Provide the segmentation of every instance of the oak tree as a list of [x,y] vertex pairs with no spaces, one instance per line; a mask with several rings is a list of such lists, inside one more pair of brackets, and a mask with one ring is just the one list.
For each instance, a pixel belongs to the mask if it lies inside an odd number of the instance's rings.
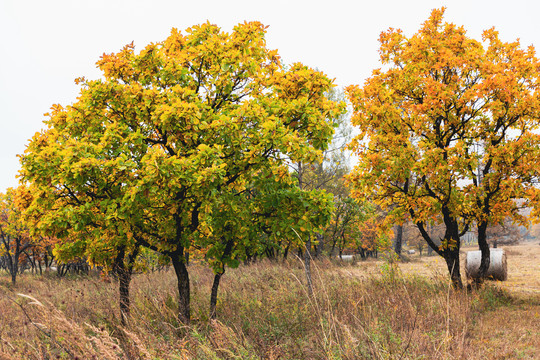
[[[333,125],[326,120],[336,118],[343,110],[343,105],[328,98],[326,94],[333,86],[332,81],[322,73],[298,63],[284,67],[276,51],[267,49],[265,43],[265,27],[257,22],[238,24],[230,34],[209,23],[189,28],[183,33],[174,29],[165,41],[151,44],[138,53],[131,44],[117,53],[104,54],[98,64],[104,75],[98,80],[80,79],[82,88],[76,103],[65,107],[56,106],[48,122],[48,129],[36,135],[22,158],[23,177],[49,196],[41,197],[50,203],[44,209],[55,209],[75,219],[88,201],[63,205],[64,196],[92,195],[101,202],[92,215],[83,210],[82,217],[93,216],[116,223],[126,245],[138,244],[166,255],[170,258],[178,280],[179,304],[179,320],[190,322],[190,285],[186,254],[200,245],[199,240],[212,235],[211,216],[213,207],[222,194],[241,193],[249,180],[261,171],[281,166],[286,156],[296,161],[314,161],[332,137]],[[87,181],[100,175],[104,177],[89,193]],[[46,201],[36,200],[36,207],[40,206]],[[119,237],[111,235],[110,240],[115,243]]]
[[[400,30],[390,29],[380,35],[380,54],[384,68],[375,70],[363,87],[355,86],[348,87],[348,95],[354,107],[353,123],[359,127],[361,133],[352,144],[360,157],[359,163],[350,179],[356,196],[369,196],[388,209],[394,203],[387,220],[400,223],[410,217],[430,247],[445,259],[455,287],[462,286],[459,262],[460,238],[473,223],[478,225],[483,270],[489,266],[489,249],[485,240],[485,227],[506,217],[524,222],[518,210],[538,197],[538,190],[534,185],[538,178],[539,137],[537,133],[540,115],[539,71],[540,67],[533,48],[521,49],[518,42],[503,43],[494,29],[484,32],[483,42],[469,38],[463,28],[443,21],[444,8],[434,10],[416,34],[408,39]],[[445,225],[445,233],[438,247],[426,229],[428,223],[438,221]]]

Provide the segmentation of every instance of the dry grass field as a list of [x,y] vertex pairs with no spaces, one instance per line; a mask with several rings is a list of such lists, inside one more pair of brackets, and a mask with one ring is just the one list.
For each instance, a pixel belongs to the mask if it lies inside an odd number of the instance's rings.
[[[540,245],[537,241],[511,246],[502,246],[507,255],[508,280],[503,282],[497,281],[491,284],[509,295],[514,301],[513,306],[506,306],[486,314],[477,320],[478,328],[473,332],[476,343],[482,343],[488,349],[488,353],[492,352],[494,359],[499,354],[508,354],[507,359],[522,358],[540,359]],[[401,265],[404,272],[428,275],[429,272],[446,274],[444,262],[434,257],[423,258],[417,262],[406,263]],[[463,252],[477,249],[477,247],[464,247]],[[465,262],[465,254],[462,254],[462,267]],[[463,268],[462,274],[466,273]]]
[[[508,290],[515,294],[540,294],[540,244],[537,242],[530,242],[511,246],[502,246],[507,255],[508,280],[503,282],[497,282],[494,284],[503,289]],[[399,264],[403,272],[428,276],[432,276],[436,274],[442,274],[446,275],[447,272],[445,263],[443,259],[435,256],[425,257],[414,254],[411,262]],[[478,250],[477,246],[468,246],[462,248],[461,262],[462,266],[462,274],[465,274],[464,264],[467,251]]]
[[[507,305],[482,315],[475,321],[476,327],[470,331],[471,341],[487,351],[486,359],[498,358],[511,359],[540,359],[540,243],[536,241],[509,246],[502,246],[507,256],[508,280],[503,282],[499,281],[488,282],[490,287],[497,290],[498,294],[504,294],[511,300]],[[404,277],[417,276],[435,281],[446,279],[448,272],[444,260],[438,256],[422,256],[415,254],[406,256],[406,262],[398,262],[398,266]],[[361,263],[358,266],[340,270],[351,275],[367,279],[380,269],[380,261],[369,260]],[[477,246],[467,246],[462,248],[461,259],[461,272],[465,281],[465,265],[466,252],[478,250]],[[496,296],[493,300],[498,301]]]
[[14,288],[6,275],[0,275],[0,360],[29,359],[350,359],[540,359],[540,246],[536,243],[505,248],[508,254],[509,280],[502,283],[489,283],[481,289],[470,292],[452,290],[448,283],[443,262],[436,257],[411,256],[408,262],[396,263],[385,261],[383,256],[354,264],[325,261],[314,261],[314,297],[309,297],[306,290],[302,265],[297,259],[282,264],[265,261],[253,265],[228,270],[222,280],[218,305],[218,322],[207,318],[212,273],[203,266],[191,266],[193,324],[186,326],[178,323],[175,315],[176,303],[175,278],[172,271],[136,275],[132,284],[132,317],[126,327],[120,325],[117,307],[117,284],[104,282],[98,277],[67,277],[22,275]]
[[[494,282],[494,284],[502,289],[510,291],[514,294],[529,295],[540,294],[540,242],[528,242],[516,245],[498,247],[505,250],[507,256],[508,270],[508,280],[503,282]],[[420,256],[418,253],[413,255],[406,255],[407,262],[398,263],[400,270],[404,273],[411,275],[417,275],[431,278],[435,278],[441,276],[446,277],[447,273],[446,264],[442,258],[438,256]],[[354,272],[356,276],[365,277],[372,273],[372,270],[380,265],[378,261],[368,260],[369,261],[359,263],[357,268]],[[479,250],[477,246],[467,246],[461,248],[461,273],[465,282],[465,260],[467,251]]]
[[[507,290],[516,295],[540,295],[540,242],[528,242],[516,245],[499,247],[505,250],[507,257],[508,280],[503,282],[493,282],[493,284],[502,289]],[[430,278],[446,277],[448,271],[444,259],[436,255],[430,256],[421,256],[417,253],[413,255],[405,255],[407,261],[398,263],[400,269],[404,274],[415,275]],[[366,261],[358,263],[356,267],[346,270],[357,276],[363,278],[370,277],[380,264],[379,260],[370,259]],[[461,248],[461,272],[465,282],[465,269],[464,265],[467,251],[471,251],[478,250],[477,246],[467,246]]]

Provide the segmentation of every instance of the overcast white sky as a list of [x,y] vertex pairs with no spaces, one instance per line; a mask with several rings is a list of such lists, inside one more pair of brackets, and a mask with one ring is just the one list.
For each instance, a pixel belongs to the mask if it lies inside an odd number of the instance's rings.
[[520,37],[522,45],[540,45],[540,2],[530,0],[496,1],[380,0],[361,1],[325,0],[223,1],[121,0],[0,0],[0,33],[1,38],[0,63],[0,192],[17,185],[16,175],[19,168],[17,154],[21,154],[32,135],[43,128],[44,115],[54,103],[71,104],[79,91],[73,80],[81,75],[90,79],[100,77],[94,64],[103,53],[116,52],[132,40],[140,51],[147,43],[165,40],[173,26],[181,30],[208,20],[228,31],[236,24],[248,20],[257,20],[269,26],[267,37],[267,47],[277,49],[286,63],[298,61],[321,70],[336,80],[337,85],[362,84],[374,68],[378,67],[378,35],[389,27],[400,28],[408,35],[415,33],[433,8],[447,6],[445,19],[458,25],[464,25],[470,36],[480,39],[482,30],[495,26],[504,40],[510,41]]

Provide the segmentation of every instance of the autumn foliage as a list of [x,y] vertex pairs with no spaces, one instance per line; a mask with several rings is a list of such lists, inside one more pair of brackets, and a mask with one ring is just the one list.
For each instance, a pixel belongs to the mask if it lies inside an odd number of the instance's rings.
[[[390,29],[380,35],[380,55],[383,68],[375,70],[363,87],[351,86],[346,90],[354,108],[353,122],[362,133],[351,143],[359,157],[359,163],[350,179],[355,197],[372,199],[389,211],[387,219],[389,223],[413,220],[430,246],[445,259],[455,284],[460,287],[459,260],[460,237],[472,226],[478,226],[481,247],[487,225],[498,223],[509,217],[516,221],[525,223],[518,208],[536,204],[540,191],[535,185],[538,174],[537,160],[540,155],[540,139],[538,132],[540,113],[539,62],[532,47],[523,50],[518,42],[504,43],[493,28],[484,32],[481,42],[468,37],[464,28],[443,21],[444,9],[436,9],[416,34],[408,38],[400,30]],[[438,247],[426,231],[427,224],[443,223],[447,230]],[[490,250],[483,247],[484,256]]]
[[[528,291],[524,299],[513,299],[499,283],[468,291],[450,291],[451,286],[462,288],[460,251],[464,234],[476,234],[482,255],[480,279],[489,266],[489,242],[501,244],[515,243],[532,220],[540,219],[540,62],[533,47],[502,41],[494,28],[485,31],[480,39],[470,38],[464,28],[444,21],[445,8],[435,10],[412,37],[393,27],[379,35],[381,64],[363,84],[346,88],[352,114],[328,75],[300,63],[284,64],[277,51],[266,48],[266,27],[258,22],[245,22],[226,32],[210,22],[171,32],[166,39],[137,50],[132,42],[116,53],[103,54],[96,64],[101,73],[99,79],[78,78],[79,94],[70,105],[53,105],[42,130],[34,135],[21,158],[20,186],[0,195],[0,266],[12,278],[0,287],[0,358],[7,358],[271,358],[476,358],[536,355],[538,340],[530,330],[539,304]],[[451,282],[417,276],[427,269],[439,271],[438,258],[395,257],[349,264],[335,258],[354,251],[364,259],[389,249],[393,230],[421,252],[426,244],[443,259]],[[512,318],[516,329],[502,334],[496,352],[485,338]],[[345,144],[351,140],[348,115],[359,134],[348,144],[359,160],[350,173]],[[100,273],[65,278],[65,269],[76,263]],[[524,352],[508,352],[509,337],[519,337]],[[40,272],[44,264],[45,276],[19,275],[28,270]],[[535,275],[528,263],[520,279]],[[52,265],[57,267],[56,277],[48,276]],[[517,262],[526,258],[515,249]]]
[[[170,259],[177,275],[180,300],[179,318],[188,323],[190,316],[190,283],[186,260],[189,253],[201,253],[218,273],[227,265],[235,264],[244,257],[247,242],[258,241],[252,236],[253,216],[257,211],[245,197],[251,193],[265,194],[264,183],[270,181],[289,188],[294,186],[284,161],[314,161],[331,140],[334,119],[343,111],[343,104],[329,99],[327,94],[333,86],[332,81],[322,73],[298,63],[285,67],[275,50],[266,49],[265,27],[257,21],[238,25],[230,34],[208,23],[190,28],[184,33],[174,29],[165,41],[151,44],[138,53],[132,44],[113,54],[104,54],[97,64],[104,77],[98,80],[77,79],[82,89],[75,103],[65,107],[56,104],[49,115],[48,128],[34,136],[21,160],[23,179],[31,183],[36,196],[28,211],[39,218],[39,229],[66,239],[58,251],[71,256],[83,252],[93,264],[127,266],[141,247],[157,251]],[[310,219],[302,215],[312,206],[321,206],[321,216],[331,204],[323,191],[294,196],[306,199],[297,222],[300,233],[318,227],[321,219]]]

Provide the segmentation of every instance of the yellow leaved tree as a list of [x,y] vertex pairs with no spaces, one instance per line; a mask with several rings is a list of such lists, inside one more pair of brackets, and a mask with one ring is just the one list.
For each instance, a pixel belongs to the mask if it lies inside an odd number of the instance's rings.
[[[78,231],[86,249],[102,249],[90,252],[96,256],[117,256],[120,248],[131,254],[140,246],[157,251],[169,257],[178,279],[179,303],[179,320],[190,322],[190,281],[185,259],[188,251],[208,247],[208,241],[202,241],[223,230],[214,227],[227,221],[212,221],[212,214],[222,195],[241,194],[251,186],[251,179],[264,171],[289,177],[284,161],[314,161],[330,141],[333,131],[332,121],[344,110],[343,104],[329,99],[327,95],[333,84],[325,74],[298,63],[284,67],[276,51],[267,49],[265,42],[266,27],[257,22],[241,23],[228,33],[209,23],[187,29],[184,34],[174,29],[165,41],[149,45],[137,54],[131,44],[117,53],[104,55],[98,63],[104,77],[98,80],[78,79],[82,86],[77,102],[65,107],[56,106],[49,117],[47,130],[35,135],[21,159],[23,180],[32,183],[36,197],[29,210],[41,215],[41,226],[67,236],[72,229]],[[224,255],[216,250],[216,256]]]
[[[380,35],[380,54],[383,68],[375,70],[363,87],[351,86],[346,90],[354,108],[353,122],[362,133],[351,143],[361,160],[350,178],[355,196],[372,198],[389,211],[387,221],[401,223],[410,217],[430,247],[445,259],[452,281],[457,288],[462,286],[459,262],[460,238],[472,224],[477,224],[482,258],[481,273],[485,273],[489,264],[489,250],[486,239],[486,227],[508,217],[523,223],[525,219],[519,212],[520,207],[528,206],[537,201],[539,189],[534,186],[538,178],[537,160],[540,155],[540,139],[537,131],[540,117],[539,62],[532,47],[523,50],[518,42],[506,43],[501,41],[494,29],[484,31],[482,42],[469,38],[463,28],[443,21],[444,8],[434,10],[418,32],[408,38],[400,30],[390,29]],[[439,247],[426,230],[426,225],[438,222],[444,224],[445,232]]]

